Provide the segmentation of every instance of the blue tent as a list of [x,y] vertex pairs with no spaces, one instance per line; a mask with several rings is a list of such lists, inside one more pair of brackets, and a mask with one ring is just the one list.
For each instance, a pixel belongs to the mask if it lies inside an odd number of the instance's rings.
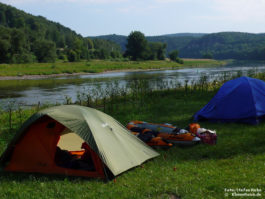
[[200,121],[205,120],[221,122],[240,122],[244,123],[257,124],[261,119],[265,117],[265,82],[261,80],[247,77],[241,77],[229,81],[224,84],[219,90],[216,95],[212,98],[210,102],[194,115],[194,121]]

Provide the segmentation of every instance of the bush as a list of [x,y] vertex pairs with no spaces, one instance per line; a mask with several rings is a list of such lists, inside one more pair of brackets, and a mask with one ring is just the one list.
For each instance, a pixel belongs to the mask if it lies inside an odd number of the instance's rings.
[[34,44],[34,53],[36,57],[39,62],[55,62],[56,58],[56,50],[55,43],[51,41],[43,40],[41,41],[36,41]]
[[62,54],[58,56],[59,59],[64,61],[67,60],[67,56],[63,54]]
[[67,57],[69,62],[73,62],[78,61],[77,54],[75,51],[71,50],[68,52],[68,53]]
[[208,52],[208,53],[203,54],[202,58],[207,59],[213,59],[213,54]]
[[12,57],[12,61],[10,62],[15,63],[31,63],[36,62],[36,56],[32,55],[34,54],[26,53],[23,53],[19,54],[14,54]]
[[177,61],[179,59],[178,56],[178,51],[176,50],[172,51],[169,53],[169,58],[173,61]]
[[110,55],[112,59],[113,58],[120,58],[121,57],[121,53],[118,51],[111,51]]
[[182,59],[178,58],[177,58],[176,62],[180,64],[184,64],[184,61]]

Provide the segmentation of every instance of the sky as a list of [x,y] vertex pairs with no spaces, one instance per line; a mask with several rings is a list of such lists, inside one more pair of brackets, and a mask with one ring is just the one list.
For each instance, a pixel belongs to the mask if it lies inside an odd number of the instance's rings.
[[265,0],[0,0],[0,2],[11,5],[30,14],[43,16],[49,20],[57,22],[65,26],[70,28],[83,36],[94,36],[112,34],[125,35],[129,35],[131,31],[140,31],[147,36],[161,35],[175,33],[208,33],[230,31],[257,33],[265,33]]

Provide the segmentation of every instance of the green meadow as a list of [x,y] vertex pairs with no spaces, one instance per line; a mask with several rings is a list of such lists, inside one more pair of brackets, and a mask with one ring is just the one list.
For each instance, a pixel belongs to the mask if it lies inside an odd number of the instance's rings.
[[62,74],[85,73],[96,73],[112,71],[117,70],[137,70],[160,69],[168,69],[186,67],[216,66],[225,65],[226,63],[225,61],[221,61],[206,59],[188,59],[184,60],[184,64],[180,64],[176,62],[168,61],[124,61],[120,60],[116,61],[96,60],[77,62],[66,62],[44,63],[17,64],[0,64],[0,76],[12,76],[35,75],[43,75]]
[[[231,198],[233,194],[226,189],[259,189],[263,191],[251,193],[261,194],[261,198],[265,198],[265,136],[264,132],[265,122],[257,125],[211,123],[205,122],[199,124],[203,127],[216,130],[218,137],[217,145],[212,146],[203,144],[187,147],[174,146],[168,150],[157,149],[161,156],[146,162],[141,166],[134,168],[107,182],[102,180],[49,175],[13,173],[0,172],[0,199],[49,198],[66,198],[73,199],[90,198],[94,199],[103,198],[120,198],[137,199],[141,198],[174,199],[179,198],[184,199]],[[183,128],[192,122],[192,115],[206,104],[216,93],[217,89],[204,89],[203,87],[196,89],[182,87],[161,91],[155,91],[142,95],[132,94],[125,99],[120,97],[107,101],[104,107],[100,101],[89,105],[108,113],[125,125],[132,120],[140,120],[161,123],[171,123]],[[20,125],[32,114],[41,107],[34,107],[26,110],[13,110],[10,118],[10,112],[2,110],[0,117],[0,153],[2,153]],[[235,198],[249,198],[244,196]]]

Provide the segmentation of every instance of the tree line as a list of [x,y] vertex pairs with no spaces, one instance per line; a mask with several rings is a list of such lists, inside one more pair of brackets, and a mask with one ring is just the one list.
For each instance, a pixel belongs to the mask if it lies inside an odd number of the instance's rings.
[[184,47],[179,50],[181,57],[204,58],[225,59],[251,60],[265,60],[265,34],[256,34],[236,32],[223,32],[221,33],[216,33],[205,35],[202,37],[194,39]]
[[85,38],[68,28],[61,25],[61,24],[49,21],[43,17],[30,15],[11,6],[0,3],[0,63],[17,63],[40,62],[53,62],[59,59],[66,61],[78,61],[82,59],[98,59],[117,58],[121,56],[120,46],[113,42],[100,39],[95,39]]
[[[142,60],[165,60],[167,44],[160,42],[148,42],[143,33],[136,31],[131,32],[127,39],[126,51],[122,52],[121,47],[116,42],[104,39],[83,37],[70,29],[61,25],[61,24],[50,21],[41,16],[35,16],[28,14],[13,7],[0,3],[0,63],[19,63],[42,62],[54,62],[59,59],[59,60],[72,62],[83,60],[98,59],[119,59]],[[180,60],[174,57],[175,62]],[[177,51],[174,51],[175,55],[177,55]]]
[[[202,58],[227,59],[250,60],[265,60],[265,34],[256,34],[237,32],[219,32],[221,33],[202,34],[196,33],[192,34],[190,33],[176,34],[156,36],[147,36],[146,38],[148,42],[157,42],[166,43],[167,47],[166,50],[166,54],[169,55],[171,51],[175,50],[179,50],[179,57],[184,58]],[[127,42],[126,36],[118,35],[106,35],[97,37],[103,39],[113,41],[120,45],[123,51],[125,51]]]

